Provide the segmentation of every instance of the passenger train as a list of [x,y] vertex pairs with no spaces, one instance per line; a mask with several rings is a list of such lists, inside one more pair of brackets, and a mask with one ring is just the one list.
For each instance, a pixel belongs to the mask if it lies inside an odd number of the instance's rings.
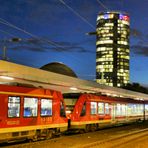
[[148,118],[148,102],[140,100],[135,100],[133,99],[112,97],[99,95],[89,94],[85,93],[87,94],[65,94],[65,102],[67,102],[67,110],[69,110],[69,121],[69,128],[74,129],[79,129],[83,132],[96,131],[99,127],[104,126],[114,125],[122,123],[127,123],[137,121],[147,120]]
[[108,125],[122,123],[126,123],[139,120],[144,120],[148,119],[148,102],[141,101],[123,98],[111,97],[85,93],[79,94],[62,94],[58,91],[40,88],[30,87],[24,87],[8,85],[0,85],[0,142],[5,142],[14,141],[22,139],[27,139],[35,141],[41,139],[48,139],[55,135],[58,135],[62,132],[68,130],[78,130],[82,132],[94,131],[98,129],[102,125]]

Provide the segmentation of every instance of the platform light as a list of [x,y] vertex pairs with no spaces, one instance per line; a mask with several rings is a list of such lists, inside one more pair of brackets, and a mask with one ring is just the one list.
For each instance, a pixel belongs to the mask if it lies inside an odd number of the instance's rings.
[[145,99],[140,98],[136,98],[134,99],[143,101]]
[[107,96],[111,96],[111,94],[110,93],[106,93]]
[[70,87],[70,90],[75,90],[73,91],[79,90],[75,87]]
[[8,80],[14,80],[14,78],[13,77],[5,76],[0,76],[0,78]]
[[68,110],[67,109],[66,114],[70,114],[71,112],[72,111]]
[[112,95],[113,97],[117,97],[119,95],[113,94]]

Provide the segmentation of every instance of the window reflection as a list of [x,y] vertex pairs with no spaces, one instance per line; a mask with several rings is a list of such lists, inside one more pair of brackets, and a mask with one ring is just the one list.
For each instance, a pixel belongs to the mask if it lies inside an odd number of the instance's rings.
[[91,102],[91,112],[92,116],[93,114],[97,114],[97,102]]
[[20,97],[16,97],[12,96],[14,97],[9,97],[8,100],[8,117],[19,117],[20,115]]
[[99,102],[98,105],[98,113],[100,114],[104,114],[104,103]]
[[36,117],[37,115],[38,100],[37,98],[31,98],[25,97],[24,100],[24,117]]
[[41,116],[51,116],[52,114],[52,100],[46,99],[41,99]]

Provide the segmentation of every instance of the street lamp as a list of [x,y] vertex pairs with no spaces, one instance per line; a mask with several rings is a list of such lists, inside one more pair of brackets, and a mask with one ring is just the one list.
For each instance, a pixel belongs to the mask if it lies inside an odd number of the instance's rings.
[[[6,54],[7,48],[5,44],[6,39],[5,41],[4,39],[3,53],[2,59],[5,60],[7,60],[7,55]],[[14,42],[19,42],[23,39],[19,38],[12,38],[9,40],[7,41]]]

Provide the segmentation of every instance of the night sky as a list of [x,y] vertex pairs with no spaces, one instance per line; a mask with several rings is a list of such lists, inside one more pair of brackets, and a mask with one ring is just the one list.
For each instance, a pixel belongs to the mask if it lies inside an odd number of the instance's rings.
[[[2,59],[2,49],[4,45],[7,47],[7,54],[8,60],[16,63],[38,68],[48,63],[58,61],[56,62],[61,62],[69,66],[73,70],[74,70],[78,77],[84,79],[91,80],[95,80],[96,58],[96,37],[86,35],[87,32],[91,32],[95,31],[96,24],[96,20],[98,13],[102,11],[106,11],[105,6],[108,10],[119,11],[123,11],[129,13],[131,26],[130,45],[130,78],[131,82],[137,82],[148,86],[148,16],[148,0],[101,0],[105,7],[100,4],[98,0],[64,0],[66,5],[62,4],[62,0],[0,0],[0,55]],[[13,37],[21,38],[21,42],[12,42],[10,41]]]

